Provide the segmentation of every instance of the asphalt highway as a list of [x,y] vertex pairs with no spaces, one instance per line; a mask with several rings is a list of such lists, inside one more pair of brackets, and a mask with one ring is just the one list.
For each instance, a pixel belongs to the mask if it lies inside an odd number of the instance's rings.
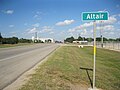
[[31,68],[39,62],[44,58],[47,56],[58,47],[60,46],[56,44],[38,44],[36,45],[31,45],[18,47],[10,48],[0,49],[0,90],[1,90],[7,86],[8,85],[15,81],[15,80],[25,72]]

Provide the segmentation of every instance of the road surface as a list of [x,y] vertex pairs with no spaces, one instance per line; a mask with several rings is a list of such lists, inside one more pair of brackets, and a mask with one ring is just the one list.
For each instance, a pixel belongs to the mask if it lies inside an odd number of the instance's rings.
[[26,46],[18,47],[10,48],[0,49],[0,90],[1,90],[5,87],[10,84],[18,78],[18,77],[31,68],[39,62],[53,51],[59,46],[55,44],[36,44],[38,45],[34,45]]

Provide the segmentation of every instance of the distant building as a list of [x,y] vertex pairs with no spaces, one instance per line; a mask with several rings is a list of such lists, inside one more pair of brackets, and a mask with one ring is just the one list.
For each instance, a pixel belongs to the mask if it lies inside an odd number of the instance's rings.
[[80,44],[88,44],[88,41],[73,41],[73,43],[74,43],[77,44],[75,43]]
[[44,43],[55,43],[55,40],[51,38],[38,38],[40,37],[34,38],[36,37],[32,36],[32,41],[35,42],[38,40],[42,41]]

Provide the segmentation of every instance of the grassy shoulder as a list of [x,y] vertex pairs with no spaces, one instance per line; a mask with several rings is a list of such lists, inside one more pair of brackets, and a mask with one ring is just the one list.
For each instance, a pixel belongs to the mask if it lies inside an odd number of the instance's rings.
[[0,48],[6,48],[19,46],[30,45],[34,44],[32,43],[20,43],[16,44],[0,44]]
[[[90,81],[87,74],[85,70],[81,69],[80,68],[80,67],[85,68],[89,68],[89,69],[93,68],[93,48],[91,47],[80,48],[76,47],[68,47],[64,46],[55,51],[48,59],[48,60],[37,68],[34,74],[33,74],[28,77],[31,77],[29,81],[24,85],[22,87],[20,90],[75,90],[74,87],[84,86],[86,87],[90,87]],[[120,86],[120,53],[118,52],[102,49],[97,49],[96,71],[96,87],[101,88],[105,90],[119,90]],[[92,80],[92,71],[88,71],[90,77]]]

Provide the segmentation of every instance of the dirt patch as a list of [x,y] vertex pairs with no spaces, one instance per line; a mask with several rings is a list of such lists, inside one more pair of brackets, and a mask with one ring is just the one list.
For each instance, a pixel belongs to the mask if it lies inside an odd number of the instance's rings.
[[[70,84],[72,85],[70,85],[71,89],[72,90],[88,90],[87,86],[77,85]],[[86,88],[85,89],[85,87],[86,87]]]

